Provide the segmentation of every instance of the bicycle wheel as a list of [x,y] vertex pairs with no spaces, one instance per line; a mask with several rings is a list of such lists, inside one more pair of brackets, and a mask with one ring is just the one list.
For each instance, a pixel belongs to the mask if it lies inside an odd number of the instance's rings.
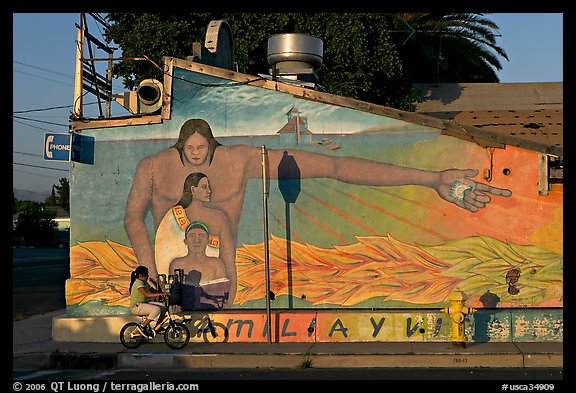
[[137,348],[142,345],[145,339],[142,335],[137,328],[138,323],[134,322],[129,322],[123,326],[120,332],[120,341],[126,348],[131,349]]
[[175,349],[180,349],[185,347],[188,343],[190,339],[190,332],[188,328],[184,323],[178,322],[174,322],[167,326],[164,334],[164,338],[165,342],[170,348]]
[[229,337],[229,332],[225,325],[219,322],[209,321],[203,329],[203,338],[204,342],[208,343],[227,342]]

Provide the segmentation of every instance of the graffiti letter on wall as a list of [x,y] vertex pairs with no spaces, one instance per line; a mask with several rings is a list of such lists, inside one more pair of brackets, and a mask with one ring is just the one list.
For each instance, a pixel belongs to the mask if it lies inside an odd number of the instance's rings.
[[409,317],[407,318],[406,327],[406,331],[407,337],[411,337],[421,325],[422,323],[422,319],[420,318],[419,317],[414,327],[412,328],[410,327],[412,319],[413,318]]
[[248,333],[248,338],[251,338],[252,332],[254,326],[254,322],[251,320],[239,320],[233,321],[235,320],[229,320],[227,324],[227,328],[230,333],[231,331],[231,325],[233,324],[237,324],[236,338],[237,337],[239,337],[241,333],[242,327],[246,324],[250,325],[249,326]]
[[312,318],[311,322],[307,330],[308,332],[308,337],[312,337],[311,336],[314,331],[315,326],[316,322],[316,318]]
[[374,329],[372,335],[372,337],[376,337],[381,329],[382,326],[385,320],[385,318],[381,318],[380,322],[377,325],[375,321],[371,316],[370,320],[372,325]]
[[332,326],[329,333],[329,337],[333,337],[332,336],[335,331],[341,331],[343,335],[343,336],[347,338],[347,332],[348,328],[345,328],[340,320],[341,319],[337,319]]
[[290,320],[288,319],[287,318],[284,322],[283,328],[282,331],[282,335],[283,337],[290,336],[296,336],[297,333],[295,332],[287,332],[287,328],[289,324]]
[[442,318],[438,318],[435,325],[434,333],[434,337],[438,336],[438,333],[439,335],[442,324]]

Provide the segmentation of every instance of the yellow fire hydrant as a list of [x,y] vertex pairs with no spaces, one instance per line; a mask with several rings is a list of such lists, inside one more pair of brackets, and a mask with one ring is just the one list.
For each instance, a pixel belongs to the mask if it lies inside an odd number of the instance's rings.
[[457,288],[456,290],[451,293],[448,299],[450,300],[450,306],[442,309],[442,312],[450,314],[452,333],[451,341],[455,347],[464,347],[467,340],[465,333],[465,328],[464,324],[465,316],[476,312],[476,309],[463,306],[467,298],[464,293]]

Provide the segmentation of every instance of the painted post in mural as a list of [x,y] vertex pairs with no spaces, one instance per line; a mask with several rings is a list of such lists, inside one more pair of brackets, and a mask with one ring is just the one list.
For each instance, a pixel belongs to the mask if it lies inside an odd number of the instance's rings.
[[266,294],[267,326],[267,337],[268,343],[271,343],[271,323],[270,300],[270,283],[269,260],[269,255],[268,240],[269,236],[268,229],[268,212],[267,195],[268,191],[267,182],[267,178],[266,173],[268,164],[266,148],[263,144],[261,151],[262,151],[262,175],[263,197],[263,215],[264,237],[265,263],[266,287]]

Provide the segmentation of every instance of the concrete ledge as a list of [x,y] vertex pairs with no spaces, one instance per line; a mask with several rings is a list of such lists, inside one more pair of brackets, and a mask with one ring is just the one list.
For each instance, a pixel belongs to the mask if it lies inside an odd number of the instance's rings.
[[524,354],[524,367],[528,368],[531,367],[535,368],[544,367],[563,367],[563,354]]
[[306,358],[304,355],[284,355],[262,354],[247,354],[243,355],[227,354],[187,354],[183,355],[175,354],[148,354],[144,355],[136,354],[118,354],[118,367],[123,368],[143,369],[156,368],[297,368],[302,367]]
[[288,342],[260,343],[246,342],[205,343],[199,339],[180,350],[174,350],[167,347],[162,336],[155,337],[154,342],[133,350],[125,349],[119,341],[118,335],[122,325],[136,318],[129,315],[92,317],[67,317],[60,310],[52,313],[13,322],[13,367],[37,369],[70,369],[79,368],[108,369],[114,367],[148,369],[153,367],[166,368],[297,368],[307,367],[318,368],[352,368],[371,367],[394,368],[430,368],[434,367],[459,368],[484,368],[488,367],[507,368],[563,368],[563,342],[505,342],[467,343],[463,349],[448,342]]
[[128,322],[133,321],[137,322],[140,320],[135,316],[125,315],[90,317],[68,317],[65,315],[52,318],[52,338],[54,341],[67,342],[88,342],[115,343],[119,343],[119,333],[122,327]]
[[51,353],[33,354],[24,354],[13,356],[13,368],[70,369],[100,369],[119,368],[142,369],[158,368],[162,369],[173,368],[281,368],[410,368],[486,368],[490,367],[507,368],[530,368],[563,367],[563,354],[467,354],[463,355],[453,354],[345,354],[273,353],[176,353],[146,352],[96,353],[62,352],[55,351]]
[[[118,367],[142,369],[157,368],[300,368],[304,367],[321,368],[395,368],[399,367],[412,368],[422,367],[427,368],[482,368],[491,367],[512,368],[523,368],[525,364],[521,354],[510,355],[512,354],[497,355],[497,354],[463,356],[413,355],[360,355],[356,354],[344,355],[267,354],[159,354],[155,353],[147,354],[134,354],[127,353],[118,355]],[[552,367],[548,362],[533,367]]]
[[390,368],[401,367],[412,368],[416,367],[435,368],[462,368],[491,367],[514,368],[520,368],[524,367],[523,359],[521,355],[510,355],[506,354],[500,355],[495,354],[462,356],[458,355],[412,355],[343,355],[321,356],[312,356],[312,367],[319,368],[331,368],[378,367],[383,367]]
[[[139,322],[139,318],[130,314],[118,314],[116,315],[86,316],[74,316],[60,315],[53,318],[52,325],[52,340],[63,342],[106,342],[113,343],[118,342],[118,334],[122,326],[129,321]],[[381,339],[376,340],[363,330],[358,328],[362,333],[344,337],[337,335],[335,339],[322,334],[317,330],[312,338],[307,332],[308,322],[303,326],[297,325],[296,320],[303,315],[307,315],[312,311],[287,311],[275,310],[275,317],[279,322],[282,317],[287,321],[293,319],[291,327],[287,330],[291,334],[285,336],[279,332],[273,334],[272,342],[340,342],[343,337],[348,342],[366,343],[377,342],[399,342],[414,343],[418,342],[439,343],[450,342],[450,337],[444,330],[442,334],[434,335],[426,334],[409,336],[402,334],[383,335]],[[215,320],[221,319],[230,329],[230,342],[266,342],[265,336],[260,335],[266,317],[262,311],[246,310],[226,311],[219,311]],[[538,337],[538,341],[527,342],[525,337],[508,334],[487,341],[486,343],[509,343],[546,344],[545,340],[551,340],[555,342],[561,342],[563,335]],[[410,315],[405,312],[381,312],[377,315],[383,319],[388,318],[398,324]],[[317,321],[317,329],[321,321],[325,321],[324,331],[332,319],[337,317],[333,312],[316,310],[312,314],[325,319]],[[341,312],[345,314],[353,315],[363,321],[369,319],[375,313],[365,312]],[[177,315],[191,317],[193,321],[200,320],[207,314],[198,311]],[[240,322],[245,323],[254,328],[254,334],[241,333]],[[306,332],[296,338],[291,336],[298,332]],[[470,342],[466,346],[471,348],[478,343]],[[534,340],[534,336],[527,339]],[[194,327],[190,325],[191,332]]]
[[175,366],[186,368],[297,368],[302,367],[306,358],[303,354],[287,354],[283,355],[265,354],[250,355],[219,354],[215,355],[175,355]]
[[139,369],[142,368],[146,369],[155,368],[174,368],[174,355],[166,353],[120,353],[117,360],[119,368],[135,368]]

